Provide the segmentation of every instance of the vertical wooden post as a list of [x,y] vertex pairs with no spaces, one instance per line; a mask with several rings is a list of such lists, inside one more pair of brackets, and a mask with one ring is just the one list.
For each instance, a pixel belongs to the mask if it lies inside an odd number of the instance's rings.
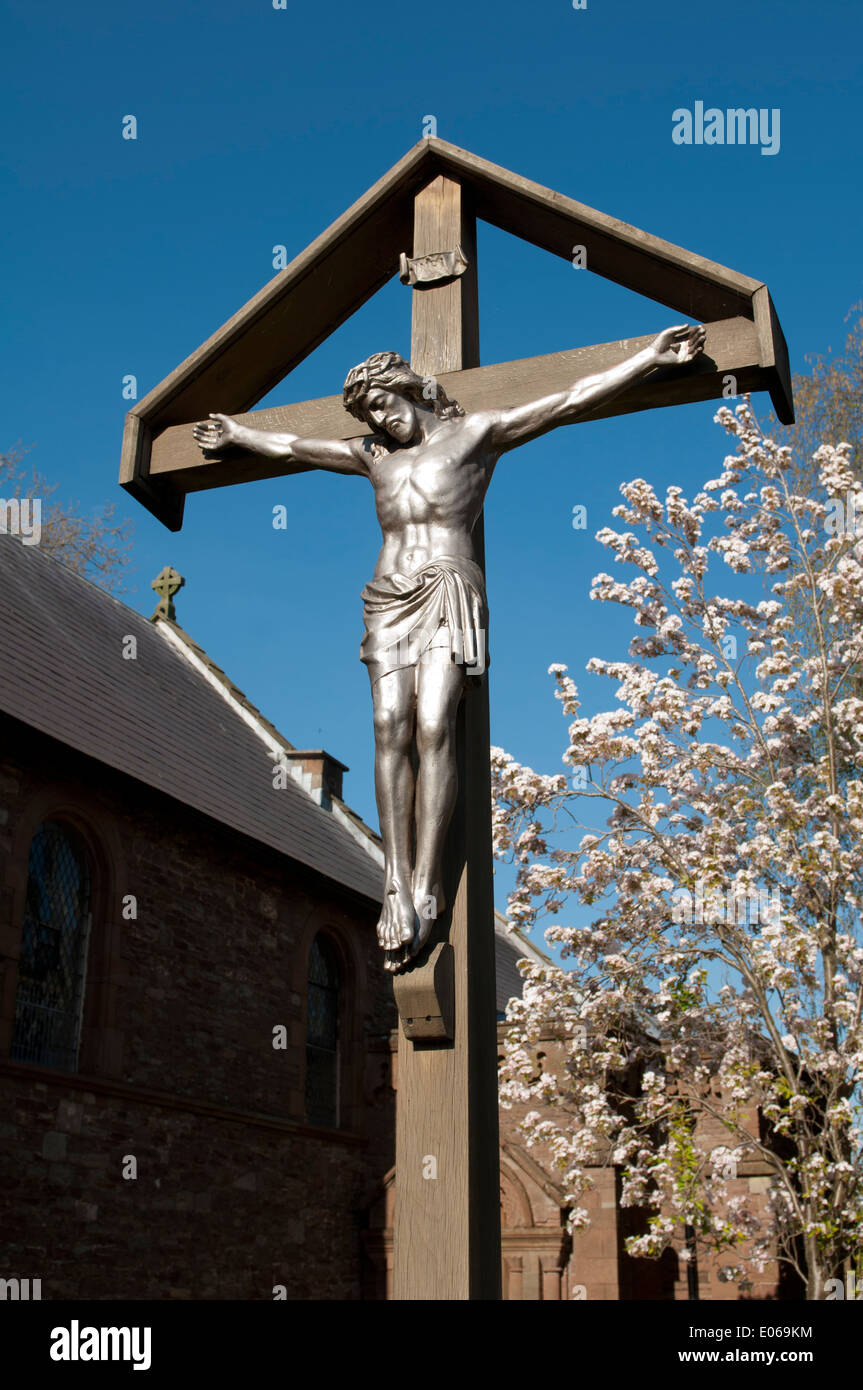
[[[463,698],[458,717],[458,800],[448,838],[445,867],[449,908],[436,925],[431,944],[448,940],[454,953],[454,1037],[450,1040],[409,1040],[400,1024],[398,1067],[394,1260],[394,1298],[424,1300],[497,1299],[501,1297],[496,1012],[490,791],[488,675]],[[411,367],[425,376],[479,365],[475,220],[458,183],[441,175],[415,198],[414,258],[462,246],[470,265],[461,278],[413,290]],[[478,561],[485,566],[482,516],[474,531]],[[401,982],[409,976],[395,977],[397,1001]]]

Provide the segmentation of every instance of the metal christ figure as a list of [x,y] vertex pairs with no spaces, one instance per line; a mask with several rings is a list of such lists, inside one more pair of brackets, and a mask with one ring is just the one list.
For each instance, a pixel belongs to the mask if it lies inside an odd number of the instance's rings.
[[209,454],[234,446],[285,462],[285,473],[313,468],[365,476],[372,483],[383,542],[374,575],[363,591],[365,631],[360,654],[369,671],[374,712],[376,793],[385,857],[384,903],[377,931],[389,971],[399,971],[421,950],[444,907],[442,859],[445,838],[456,800],[455,720],[467,677],[484,669],[488,612],[483,573],[474,553],[472,532],[500,455],[561,425],[570,424],[657,368],[688,364],[704,349],[705,329],[682,324],[663,331],[649,347],[618,366],[580,380],[573,388],[517,407],[466,412],[435,383],[416,375],[397,352],[377,353],[350,371],[344,386],[345,408],[373,430],[371,437],[329,441],[249,428],[220,413],[193,427],[197,444]]

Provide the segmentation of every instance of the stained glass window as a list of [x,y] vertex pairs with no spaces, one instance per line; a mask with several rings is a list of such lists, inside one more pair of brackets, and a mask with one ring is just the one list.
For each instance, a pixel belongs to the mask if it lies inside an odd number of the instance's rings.
[[337,1127],[339,1123],[339,969],[335,952],[327,940],[319,935],[313,941],[309,956],[307,1002],[306,1086],[306,1116],[309,1123],[329,1127]]
[[90,914],[90,876],[85,854],[67,828],[50,821],[40,825],[31,843],[11,1057],[19,1060],[71,1070],[76,1069],[83,999]]

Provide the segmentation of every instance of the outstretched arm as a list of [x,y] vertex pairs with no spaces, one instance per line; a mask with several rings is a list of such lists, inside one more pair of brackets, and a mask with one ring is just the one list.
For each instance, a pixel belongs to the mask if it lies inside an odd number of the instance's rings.
[[207,421],[196,424],[193,429],[194,438],[203,452],[217,454],[227,448],[236,447],[270,458],[281,460],[285,466],[284,473],[299,472],[317,468],[341,473],[367,475],[372,440],[368,437],[343,440],[313,439],[291,434],[252,429],[223,414],[211,414]]
[[693,360],[703,349],[706,333],[702,326],[678,325],[662,332],[650,346],[619,365],[604,372],[586,377],[568,390],[520,406],[490,412],[490,441],[503,452],[539,436],[558,426],[575,422],[584,414],[617,395],[629,385],[642,379],[657,367],[682,365]]

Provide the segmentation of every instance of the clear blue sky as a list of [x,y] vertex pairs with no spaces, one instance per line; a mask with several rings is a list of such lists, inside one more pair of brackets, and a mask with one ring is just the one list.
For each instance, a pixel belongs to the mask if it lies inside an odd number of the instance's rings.
[[[86,509],[110,497],[136,522],[135,558],[126,601],[152,612],[151,578],[168,562],[187,576],[177,609],[182,624],[297,746],[325,746],[349,765],[346,798],[375,825],[368,679],[357,655],[362,630],[359,591],[373,570],[378,537],[370,489],[362,480],[311,474],[193,496],[182,533],[171,535],[117,487],[125,374],[136,374],[141,397],[273,276],[272,246],[298,252],[421,137],[423,116],[434,114],[440,136],[534,180],[769,284],[798,370],[807,352],[841,345],[844,313],[861,294],[860,161],[862,24],[858,7],[841,0],[727,0],[721,4],[594,0],[577,12],[569,0],[378,7],[255,0],[151,0],[141,5],[10,0],[4,18],[2,447],[33,443],[30,460]],[[718,470],[726,445],[709,403],[574,427],[547,437],[502,460],[487,503],[493,741],[540,770],[558,771],[566,734],[546,667],[565,661],[578,681],[589,656],[623,657],[629,630],[623,616],[588,601],[589,578],[609,562],[592,536],[609,521],[621,480],[644,475],[660,490],[675,482],[689,493]],[[676,315],[492,229],[481,228],[479,260],[482,359],[490,362],[660,330]],[[270,396],[275,403],[334,393],[356,360],[390,346],[409,355],[410,293],[395,280]],[[696,103],[781,110],[781,144],[773,157],[754,146],[678,146],[671,141],[672,111]],[[583,682],[590,711],[612,701],[612,686]],[[284,501],[292,516],[288,532],[272,529],[272,506]],[[570,526],[575,503],[589,508],[586,533]],[[138,119],[137,141],[120,138],[126,114]]]

